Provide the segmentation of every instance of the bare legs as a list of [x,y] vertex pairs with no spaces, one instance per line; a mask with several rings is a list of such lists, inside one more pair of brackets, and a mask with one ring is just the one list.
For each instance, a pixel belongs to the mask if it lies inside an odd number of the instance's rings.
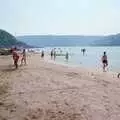
[[22,58],[21,61],[21,65],[23,65],[23,62],[26,66],[26,58]]
[[103,72],[106,72],[106,67],[109,65],[107,63],[103,63]]
[[14,64],[16,69],[18,69],[18,60],[14,60]]

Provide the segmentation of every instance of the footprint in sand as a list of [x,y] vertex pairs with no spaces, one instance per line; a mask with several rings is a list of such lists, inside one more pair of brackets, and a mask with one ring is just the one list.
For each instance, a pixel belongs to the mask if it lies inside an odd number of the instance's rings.
[[79,73],[71,72],[70,73],[66,73],[67,76],[70,77],[74,78],[75,77],[79,76],[81,79],[81,75],[80,77]]
[[102,85],[105,87],[109,87],[107,86],[111,83],[110,82],[103,80],[102,79]]
[[26,117],[24,117],[24,120],[43,120],[44,118],[44,113],[43,109],[37,108],[39,109],[34,110],[30,110]]

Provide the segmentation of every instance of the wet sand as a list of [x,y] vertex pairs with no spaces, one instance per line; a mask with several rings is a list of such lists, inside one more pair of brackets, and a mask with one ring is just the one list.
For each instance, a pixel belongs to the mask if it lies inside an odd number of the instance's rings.
[[3,92],[0,93],[0,120],[120,120],[120,79],[116,79],[116,73],[104,73],[99,71],[84,69],[86,68],[78,68],[65,66],[47,62],[40,58],[40,55],[36,54],[28,56],[28,66],[21,66],[18,70],[14,70],[14,68],[12,65],[12,57],[9,56],[5,57],[0,57],[0,85],[3,86]]

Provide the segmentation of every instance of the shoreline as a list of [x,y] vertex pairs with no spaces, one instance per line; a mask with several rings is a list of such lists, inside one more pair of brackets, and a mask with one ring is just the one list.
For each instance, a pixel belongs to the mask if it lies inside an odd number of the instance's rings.
[[[95,120],[99,120],[108,119],[108,115],[111,120],[120,119],[119,113],[120,115],[120,83],[118,79],[114,76],[115,74],[99,72],[94,70],[89,70],[85,68],[79,68],[67,66],[62,65],[54,63],[49,63],[49,59],[48,61],[40,58],[42,57],[38,54],[33,54],[28,56],[28,66],[22,66],[17,70],[11,71],[7,71],[12,62],[12,58],[9,56],[4,58],[0,57],[0,72],[2,76],[0,76],[4,82],[9,82],[8,93],[2,104],[0,102],[0,119],[5,118],[11,120],[18,120],[16,119],[25,120],[37,120],[41,119],[46,120],[88,120],[86,119]],[[7,65],[8,67],[3,67]]]
[[[95,70],[97,66],[97,69],[101,69],[102,67],[101,57],[103,52],[104,51],[108,52],[107,53],[109,65],[108,67],[108,71],[117,72],[119,73],[120,67],[118,65],[120,64],[119,60],[119,56],[118,55],[120,52],[115,49],[115,47],[111,48],[112,47],[101,47],[99,50],[98,47],[92,48],[94,47],[85,47],[87,51],[86,50],[86,54],[84,58],[80,50],[82,48],[80,47],[64,47],[62,48],[61,46],[61,51],[62,49],[63,53],[67,53],[65,52],[68,51],[70,56],[69,62],[70,61],[69,63],[68,61],[68,65],[74,65],[82,67],[81,66],[88,68],[88,66],[91,70],[91,68],[95,68]],[[60,63],[64,64],[65,62],[64,57],[59,57],[58,56],[57,61]],[[50,53],[50,48],[44,48],[44,51],[48,52],[49,51]],[[56,50],[59,54],[59,48],[56,48]]]
[[[103,72],[102,67],[100,68],[91,67],[87,67],[82,65],[68,64],[56,61],[57,60],[51,60],[50,55],[46,55],[48,56],[45,56],[45,58],[43,58],[45,62],[51,63],[56,65],[63,66],[71,68],[72,68],[76,69],[74,68],[79,69],[83,69],[87,71],[97,72],[98,73],[108,74],[112,75],[110,74],[115,74],[117,79],[117,74],[120,72],[114,71],[109,71],[109,70],[105,72]],[[39,54],[38,53],[38,55],[39,55]],[[68,60],[68,62],[69,62],[69,61]]]

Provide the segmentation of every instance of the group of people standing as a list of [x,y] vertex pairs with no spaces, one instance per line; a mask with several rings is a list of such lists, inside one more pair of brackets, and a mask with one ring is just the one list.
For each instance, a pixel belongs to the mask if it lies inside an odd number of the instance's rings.
[[[55,48],[54,50],[53,48],[50,53],[51,59],[51,60],[55,60],[57,55],[56,52]],[[65,57],[66,60],[70,59],[69,58],[69,54],[70,53],[66,52]],[[41,58],[44,58],[44,51],[42,49],[41,54]],[[61,51],[60,54],[61,55],[62,55]]]
[[[104,72],[105,72],[108,65],[108,60],[106,52],[104,52],[102,57],[103,71]],[[57,51],[53,50],[51,52],[51,58],[52,60],[54,56],[54,61],[56,57],[56,52]],[[83,57],[85,55],[86,51],[85,47],[84,49],[81,49],[81,52],[83,53]],[[66,52],[65,59],[68,60],[69,58],[69,54],[70,53]]]
[[[51,59],[53,59],[53,56],[55,61],[56,56],[56,51],[54,50],[52,50],[50,54],[51,55]],[[41,58],[44,58],[45,52],[44,54],[44,50],[42,50],[41,53]]]
[[[56,51],[55,50],[51,50],[51,59],[55,58],[54,59],[55,61],[57,54],[56,56]],[[69,58],[69,54],[70,53],[66,52],[65,59],[68,60]],[[60,53],[62,54],[61,50]]]
[[18,66],[18,62],[20,58],[21,60],[21,65],[23,65],[23,62],[26,66],[26,51],[27,50],[23,49],[22,53],[19,53],[16,47],[14,48],[12,48],[11,51],[13,57],[14,65],[17,70]]
[[[108,59],[107,58],[106,52],[104,52],[102,57],[103,70],[105,72],[108,65]],[[53,59],[55,60],[57,55],[56,53],[56,50],[54,49],[51,50],[50,55],[51,56],[51,61]],[[67,51],[65,55],[65,59],[68,61],[69,58],[69,53]],[[81,49],[82,54],[83,53],[83,57],[85,55],[86,52],[86,49],[85,48],[84,49]],[[41,58],[43,58],[44,57],[44,51],[41,52]],[[60,52],[60,53],[63,54]],[[23,53],[24,54],[24,52]],[[24,60],[24,59],[22,61]],[[24,58],[24,57],[23,57]]]
[[[14,65],[16,69],[18,68],[18,64],[19,58],[21,61],[21,65],[25,64],[26,66],[26,51],[24,48],[23,51],[20,53],[18,53],[18,51],[16,47],[14,48],[12,48],[11,51],[13,57]],[[102,57],[103,71],[106,71],[106,67],[108,66],[108,61],[107,57],[106,52],[104,52]],[[52,60],[53,58],[55,61],[57,54],[56,56],[56,52],[54,48],[53,51],[52,49],[50,55]],[[66,60],[70,59],[69,58],[69,54],[70,53],[66,52],[65,57]],[[83,57],[86,51],[86,49],[81,49],[82,54],[83,52]],[[43,59],[44,55],[44,51],[41,52],[41,56]]]

